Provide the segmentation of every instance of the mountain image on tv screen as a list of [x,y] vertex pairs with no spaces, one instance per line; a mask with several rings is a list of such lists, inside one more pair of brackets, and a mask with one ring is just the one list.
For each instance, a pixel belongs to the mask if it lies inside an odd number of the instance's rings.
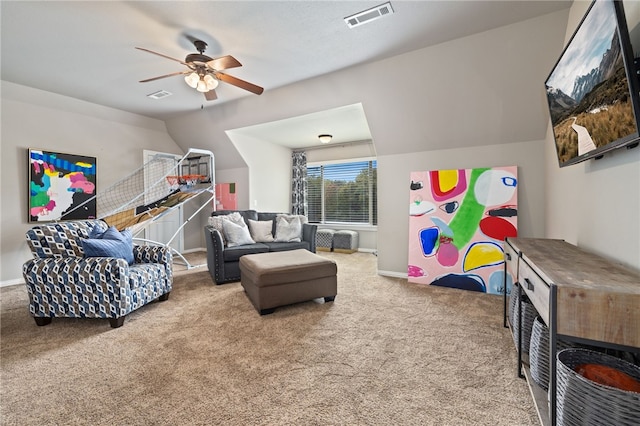
[[559,160],[561,164],[636,132],[636,124],[617,26],[613,2],[596,0],[546,82],[547,96]]

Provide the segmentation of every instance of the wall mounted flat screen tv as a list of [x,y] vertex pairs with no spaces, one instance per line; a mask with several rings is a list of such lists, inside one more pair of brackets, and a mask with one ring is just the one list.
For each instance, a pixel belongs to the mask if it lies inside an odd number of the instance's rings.
[[632,50],[622,2],[610,0],[594,0],[546,81],[547,97],[558,159],[560,167],[578,163],[591,158],[599,158],[606,152],[625,146],[629,148],[637,146],[639,139],[638,128],[640,109],[640,101],[638,77],[635,71]]

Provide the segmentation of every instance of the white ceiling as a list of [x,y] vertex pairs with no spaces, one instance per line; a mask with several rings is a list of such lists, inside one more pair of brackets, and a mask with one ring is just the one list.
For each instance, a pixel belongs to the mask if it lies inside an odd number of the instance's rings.
[[[218,100],[207,102],[202,95],[186,85],[181,75],[145,83],[139,80],[184,70],[182,64],[133,48],[139,46],[182,60],[187,54],[197,52],[188,37],[201,39],[208,43],[207,55],[213,57],[232,55],[242,63],[242,67],[228,70],[228,74],[264,87],[266,91],[359,64],[382,59],[567,8],[571,5],[571,0],[561,1],[391,1],[395,13],[353,29],[348,28],[342,18],[380,4],[384,1],[37,1],[4,1],[0,2],[1,28],[1,76],[3,80],[158,119],[171,118],[254,94],[224,83],[217,88]],[[158,100],[150,99],[145,95],[164,89],[174,95]],[[290,122],[287,138],[296,138]],[[299,118],[295,126],[305,126]]]
[[332,135],[331,145],[337,144],[373,140],[371,135],[362,104],[358,103],[319,112],[267,123],[230,130],[230,135],[239,134],[293,149],[319,146],[319,140],[316,136],[323,134],[328,134]]

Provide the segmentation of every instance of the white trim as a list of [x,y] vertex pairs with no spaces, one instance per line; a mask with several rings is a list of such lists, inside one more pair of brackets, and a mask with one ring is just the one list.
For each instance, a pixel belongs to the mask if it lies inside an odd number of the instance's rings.
[[193,248],[191,249],[187,249],[182,251],[181,253],[183,254],[194,253],[192,252],[206,251],[206,248]]
[[5,280],[0,282],[0,288],[5,287],[7,287],[17,285],[24,285],[25,283],[24,279],[14,279],[10,280]]
[[[293,149],[294,152],[305,152],[329,148],[353,146],[365,145],[373,147],[373,141],[369,139],[365,140],[339,143],[331,143],[297,149]],[[313,162],[307,164],[319,163],[321,162]]]
[[364,224],[350,223],[339,222],[329,223],[318,223],[314,222],[313,225],[317,225],[318,230],[319,229],[350,230],[354,230],[374,232],[377,231],[377,225]]
[[390,271],[377,270],[377,274],[382,276],[386,276],[396,278],[402,278],[406,279],[408,278],[408,274],[406,273],[402,273],[398,272]]
[[[307,162],[307,167],[315,167],[328,165],[332,165],[350,163],[354,163],[368,161],[377,161],[377,156],[368,156],[366,157],[360,157],[336,160],[331,160],[311,162]],[[377,170],[377,164],[376,167]]]
[[368,253],[372,253],[377,255],[377,249],[365,248],[358,248],[358,252]]

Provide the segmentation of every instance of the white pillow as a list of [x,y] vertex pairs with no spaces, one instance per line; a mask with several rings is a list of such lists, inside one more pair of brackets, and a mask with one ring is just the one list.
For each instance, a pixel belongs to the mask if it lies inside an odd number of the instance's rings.
[[279,214],[275,217],[284,217],[288,219],[288,220],[293,217],[295,217],[299,218],[301,224],[305,224],[308,223],[308,220],[306,216],[304,215],[283,214],[282,214]]
[[243,218],[241,214],[238,212],[234,212],[232,213],[227,215],[221,216],[227,220],[231,221],[233,223],[243,227],[246,227],[246,223]]
[[273,242],[274,238],[272,234],[273,221],[256,221],[248,219],[250,232],[252,239],[256,242]]
[[275,242],[300,242],[302,235],[302,223],[300,217],[296,215],[279,215],[276,219],[276,231]]
[[225,247],[227,244],[225,237],[222,223],[225,217],[226,216],[211,216],[208,218],[208,222],[209,226],[213,227],[213,228],[218,230],[222,238],[222,242]]
[[248,227],[243,223],[246,226],[241,226],[236,224],[229,220],[223,220],[222,223],[224,232],[228,247],[232,247],[247,244],[254,244],[255,242],[251,237]]

